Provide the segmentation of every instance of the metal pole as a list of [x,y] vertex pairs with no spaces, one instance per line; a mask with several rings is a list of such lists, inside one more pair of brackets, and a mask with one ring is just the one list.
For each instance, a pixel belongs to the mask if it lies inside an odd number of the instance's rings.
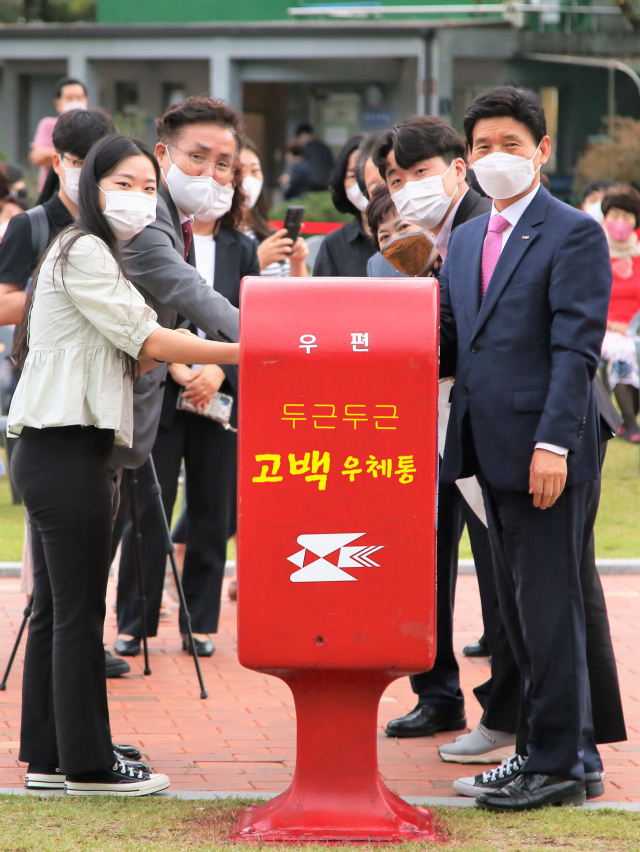
[[613,123],[616,114],[615,91],[615,67],[609,65],[608,72],[608,129],[611,134],[613,127]]
[[159,483],[152,456],[150,455],[148,461],[153,481],[151,489],[156,498],[157,505],[165,538],[166,549],[169,556],[175,583],[186,622],[190,648],[193,654],[195,666],[200,687],[200,699],[208,698],[208,694],[204,684],[192,630],[191,621],[175,559],[175,549],[172,539],[169,525],[162,500],[162,488]]
[[138,483],[136,469],[128,469],[128,477],[133,538],[133,556],[138,588],[138,594],[145,665],[144,672],[145,677],[152,674],[149,664],[148,645],[148,635],[146,615],[146,599],[143,567],[142,544],[142,537],[139,518],[137,489]]
[[23,614],[23,620],[13,647],[2,682],[0,684],[0,691],[5,691],[8,678],[21,640],[28,621],[33,612],[34,600],[34,596],[32,592]]

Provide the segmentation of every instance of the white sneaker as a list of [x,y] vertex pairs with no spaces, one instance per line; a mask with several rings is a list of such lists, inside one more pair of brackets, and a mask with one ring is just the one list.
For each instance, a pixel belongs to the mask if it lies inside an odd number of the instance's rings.
[[440,747],[438,751],[439,755],[444,761],[465,764],[497,763],[514,756],[516,735],[489,729],[480,723],[474,730],[469,733],[456,738],[455,742]]
[[143,796],[162,791],[170,786],[170,779],[164,774],[152,774],[136,769],[122,761],[118,760],[114,766],[108,770],[87,773],[67,775],[66,786],[67,794],[76,796],[99,795],[130,796]]

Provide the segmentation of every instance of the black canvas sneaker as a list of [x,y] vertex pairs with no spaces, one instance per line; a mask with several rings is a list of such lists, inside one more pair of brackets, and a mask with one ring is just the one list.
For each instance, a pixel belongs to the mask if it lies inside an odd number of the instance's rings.
[[[472,777],[459,778],[452,784],[453,788],[458,794],[475,798],[483,792],[493,792],[501,789],[511,782],[521,771],[526,759],[518,755],[506,759],[496,768]],[[587,800],[596,798],[604,794],[604,782],[606,775],[604,771],[585,774],[586,796]]]
[[68,795],[80,796],[97,795],[132,796],[143,796],[158,792],[170,786],[170,779],[164,774],[153,774],[140,770],[134,770],[131,765],[118,759],[112,768],[100,771],[67,775],[66,790]]
[[27,773],[25,777],[24,786],[28,789],[65,789],[66,776],[60,772],[59,767],[45,765],[33,764],[29,764]]

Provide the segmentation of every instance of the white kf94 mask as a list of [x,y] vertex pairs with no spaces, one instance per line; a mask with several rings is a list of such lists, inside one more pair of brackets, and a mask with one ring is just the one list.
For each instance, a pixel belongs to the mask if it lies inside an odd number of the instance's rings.
[[247,196],[247,203],[250,209],[254,207],[261,193],[264,181],[255,177],[252,175],[247,175],[242,182],[242,187]]
[[223,187],[219,197],[208,210],[204,210],[198,213],[195,218],[201,221],[208,222],[216,221],[226,214],[231,208],[235,190],[234,184],[231,184]]
[[407,181],[404,186],[392,194],[392,199],[401,218],[429,230],[435,227],[445,218],[453,197],[448,195],[444,187],[443,179],[454,165],[454,159],[443,175],[430,176],[416,181]]
[[540,148],[541,142],[531,159],[522,156],[500,152],[491,153],[475,161],[472,167],[482,189],[490,198],[498,200],[510,198],[519,195],[529,188],[541,166],[535,169],[533,161]]
[[170,195],[176,206],[189,216],[195,215],[202,211],[209,211],[220,196],[224,187],[212,177],[203,175],[199,176],[188,175],[172,162],[168,147],[166,147],[167,156],[171,167],[165,176],[165,178]]
[[122,190],[115,190],[105,191],[99,188],[106,198],[106,204],[103,213],[113,231],[119,240],[127,240],[139,233],[148,225],[155,221],[156,217],[157,197],[141,192]]

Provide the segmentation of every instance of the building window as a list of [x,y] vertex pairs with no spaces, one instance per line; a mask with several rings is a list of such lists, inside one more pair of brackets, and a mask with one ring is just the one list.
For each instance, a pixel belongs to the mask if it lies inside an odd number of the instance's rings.
[[138,83],[127,81],[118,81],[115,85],[115,111],[126,115],[135,114],[138,108],[139,100]]
[[173,105],[181,102],[186,99],[186,94],[185,85],[182,83],[176,83],[166,82],[162,84],[162,98],[163,110],[165,111]]

